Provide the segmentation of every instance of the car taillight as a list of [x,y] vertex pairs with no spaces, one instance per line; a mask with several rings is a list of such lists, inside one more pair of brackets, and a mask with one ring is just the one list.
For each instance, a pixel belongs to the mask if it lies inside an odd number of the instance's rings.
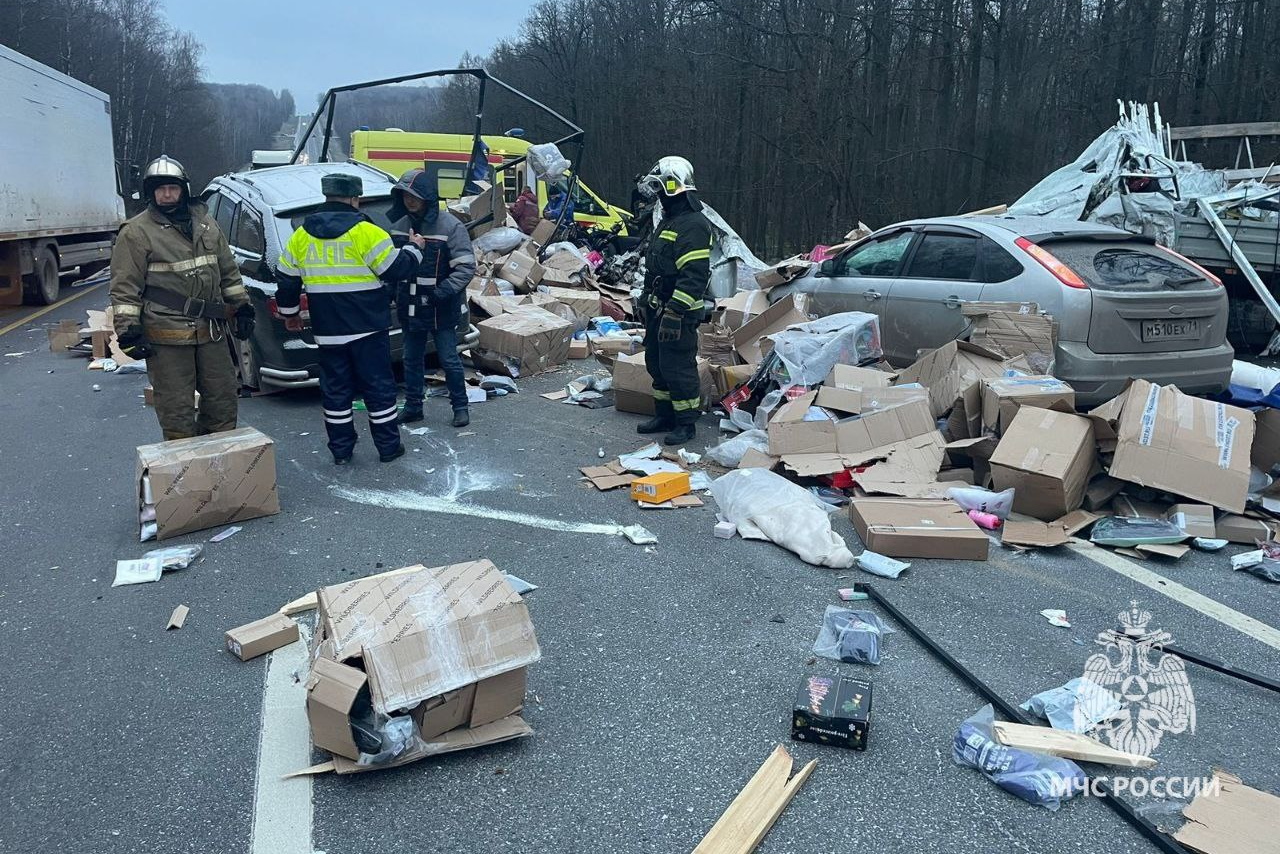
[[[275,297],[270,297],[267,301],[268,310],[273,318],[280,320],[284,320],[285,316],[280,313],[278,303]],[[299,315],[304,321],[309,320],[309,307],[307,294],[305,292],[300,296],[299,309]]]
[[1047,250],[1024,237],[1018,237],[1014,243],[1049,271],[1063,284],[1069,287],[1085,290],[1088,286],[1075,271]]
[[1221,279],[1206,269],[1195,262],[1170,248],[1157,243],[1156,248],[1184,263],[1192,267],[1203,276],[1217,286],[1222,287],[1223,285]]

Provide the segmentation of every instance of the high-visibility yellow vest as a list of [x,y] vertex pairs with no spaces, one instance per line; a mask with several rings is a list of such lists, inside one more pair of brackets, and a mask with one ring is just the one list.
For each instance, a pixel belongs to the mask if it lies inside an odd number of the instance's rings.
[[311,235],[302,228],[295,230],[278,260],[281,273],[300,277],[308,293],[323,294],[345,293],[379,289],[383,286],[378,277],[392,265],[396,256],[396,249],[388,233],[373,223],[361,221],[339,237],[321,238]]

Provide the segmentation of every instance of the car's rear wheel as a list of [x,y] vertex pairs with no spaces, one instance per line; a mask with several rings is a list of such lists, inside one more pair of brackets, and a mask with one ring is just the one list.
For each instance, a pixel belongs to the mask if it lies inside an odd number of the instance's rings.
[[60,290],[60,282],[57,255],[51,247],[45,246],[36,258],[33,272],[24,278],[24,289],[25,301],[32,304],[50,305],[57,301]]

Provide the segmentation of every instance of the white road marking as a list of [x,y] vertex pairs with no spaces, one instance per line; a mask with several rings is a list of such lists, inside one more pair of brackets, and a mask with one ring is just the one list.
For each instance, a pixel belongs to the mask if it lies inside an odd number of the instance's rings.
[[1068,547],[1081,555],[1134,581],[1160,593],[1219,622],[1253,638],[1275,649],[1280,650],[1280,630],[1229,607],[1133,562],[1104,548],[1083,546],[1072,544]]
[[[305,681],[309,666],[307,646],[305,638],[269,654],[264,689],[250,854],[312,854],[312,778],[308,776],[286,780],[280,779],[282,775],[311,765],[311,750],[309,730],[305,709],[306,692]],[[293,675],[296,670],[301,680],[295,683]]]

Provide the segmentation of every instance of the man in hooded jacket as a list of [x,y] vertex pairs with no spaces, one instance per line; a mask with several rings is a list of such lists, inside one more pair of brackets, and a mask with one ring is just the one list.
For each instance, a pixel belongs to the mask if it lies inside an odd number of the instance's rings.
[[[255,314],[228,242],[202,203],[191,200],[187,174],[179,162],[163,154],[146,167],[141,191],[148,208],[123,224],[112,252],[110,293],[117,344],[127,357],[145,359],[154,394],[155,411],[166,441],[236,429],[238,411],[238,382],[226,337],[229,332],[244,341],[252,334]],[[195,392],[201,394],[198,415],[194,407]]]
[[380,280],[392,283],[411,274],[421,259],[422,237],[410,233],[411,244],[397,251],[389,234],[358,210],[363,187],[359,175],[333,173],[322,176],[321,187],[326,201],[297,228],[283,250],[278,263],[277,307],[289,331],[302,332],[300,305],[303,288],[307,293],[313,336],[318,349],[324,422],[335,465],[345,465],[351,460],[357,439],[354,423],[353,398],[357,390],[363,396],[371,432],[382,462],[393,461],[405,453],[398,433],[396,395],[389,336],[391,322],[387,289]]
[[423,421],[425,358],[428,340],[432,340],[445,378],[453,413],[453,427],[463,427],[469,425],[469,411],[464,369],[458,350],[457,330],[467,288],[476,270],[475,258],[466,227],[452,214],[440,208],[436,182],[422,169],[411,169],[404,174],[392,189],[393,203],[387,214],[393,224],[407,219],[410,231],[423,237],[425,242],[417,269],[397,286],[395,298],[404,347],[405,406],[400,418],[401,424]]

